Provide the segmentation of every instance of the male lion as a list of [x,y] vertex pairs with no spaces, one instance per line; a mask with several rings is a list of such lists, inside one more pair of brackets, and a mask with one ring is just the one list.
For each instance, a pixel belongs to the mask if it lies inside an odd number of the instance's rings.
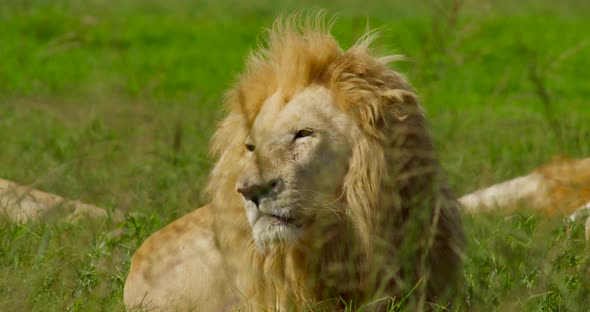
[[268,36],[267,47],[251,54],[244,73],[229,94],[227,101],[228,114],[219,127],[212,141],[212,153],[218,158],[209,180],[207,189],[211,202],[176,221],[149,237],[134,255],[125,288],[125,303],[128,308],[139,306],[176,310],[279,310],[336,309],[346,306],[367,305],[372,309],[383,309],[391,298],[398,301],[411,294],[405,302],[422,311],[430,301],[446,304],[455,282],[460,280],[463,231],[455,200],[446,189],[417,98],[405,79],[386,65],[398,56],[375,56],[368,45],[375,36],[369,34],[344,53],[319,17],[309,17],[302,23],[293,17],[277,21]]

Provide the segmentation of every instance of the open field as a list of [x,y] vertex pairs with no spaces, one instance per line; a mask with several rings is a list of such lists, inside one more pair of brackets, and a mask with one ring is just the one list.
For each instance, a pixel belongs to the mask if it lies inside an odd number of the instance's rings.
[[[242,62],[277,14],[297,9],[322,7],[338,17],[333,32],[345,48],[351,45],[366,30],[367,20],[372,28],[382,28],[378,47],[408,56],[408,60],[393,66],[406,74],[422,98],[442,161],[455,193],[461,194],[525,173],[555,156],[586,157],[590,155],[590,90],[588,75],[590,64],[590,3],[583,0],[522,2],[471,0],[458,7],[459,1],[375,1],[285,1],[256,0],[247,4],[233,0],[207,1],[2,0],[0,14],[0,177],[125,213],[125,221],[87,221],[72,225],[53,220],[19,225],[0,218],[0,311],[122,311],[123,286],[132,254],[151,233],[206,201],[200,192],[212,163],[207,154],[209,138],[222,114],[223,93],[242,68]],[[569,224],[560,219],[525,214],[464,216],[468,240],[465,293],[458,301],[460,310],[490,311],[587,311],[590,306],[590,254],[585,244],[582,224]]]

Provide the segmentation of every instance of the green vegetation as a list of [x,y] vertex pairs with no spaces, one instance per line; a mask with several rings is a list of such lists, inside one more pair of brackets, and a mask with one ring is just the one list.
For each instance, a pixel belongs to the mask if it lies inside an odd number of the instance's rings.
[[[125,212],[125,221],[86,221],[74,225],[51,221],[19,225],[0,219],[0,311],[123,311],[122,290],[132,254],[148,235],[204,202],[201,191],[212,162],[207,156],[208,140],[222,113],[223,93],[242,68],[245,55],[259,43],[263,29],[269,27],[276,14],[302,8],[323,7],[338,17],[333,33],[347,48],[365,31],[367,23],[383,30],[378,47],[407,55],[410,60],[393,66],[406,74],[423,98],[443,164],[454,189],[458,195],[529,171],[555,155],[590,156],[590,90],[587,77],[590,64],[590,4],[586,1],[468,1],[460,7],[457,1],[334,1],[197,1],[2,0],[0,14],[0,176],[47,191]],[[581,225],[536,215],[518,214],[509,216],[485,215],[464,218],[468,235],[465,296],[458,300],[460,309],[506,311],[586,311],[590,305],[590,254],[586,249]]]

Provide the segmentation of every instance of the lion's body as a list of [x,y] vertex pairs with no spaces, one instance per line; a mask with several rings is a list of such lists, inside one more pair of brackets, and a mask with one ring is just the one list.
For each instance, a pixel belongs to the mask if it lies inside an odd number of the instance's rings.
[[477,212],[498,210],[509,211],[521,208],[527,208],[533,211],[549,215],[555,215],[566,216],[571,214],[579,208],[590,203],[590,158],[582,159],[572,159],[561,157],[533,170],[530,174],[512,179],[465,195],[459,199],[466,210],[473,213]]
[[[107,217],[107,212],[105,209],[81,202],[67,199],[54,194],[49,193],[34,189],[28,186],[23,186],[11,181],[0,179],[0,214],[6,215],[10,219],[18,223],[22,223],[40,219],[44,220],[53,215],[58,215],[67,211],[68,220],[73,221],[83,216],[94,218],[97,217]],[[111,217],[118,219],[122,216],[114,212]]]
[[231,289],[228,282],[225,278],[222,264],[221,255],[215,246],[212,229],[213,215],[213,208],[209,204],[184,216],[150,236],[136,253],[133,258],[130,273],[125,285],[125,303],[128,308],[141,307],[145,309],[171,307],[173,311],[175,306],[190,307],[205,311],[215,311],[230,303],[231,293],[225,290]]
[[414,308],[423,310],[426,301],[442,302],[460,276],[463,233],[456,202],[446,188],[417,97],[402,76],[390,69],[386,64],[397,57],[372,55],[368,46],[373,37],[368,36],[344,53],[320,21],[307,18],[302,28],[295,19],[277,23],[270,33],[267,48],[249,57],[246,71],[228,97],[228,114],[213,137],[212,152],[218,159],[207,185],[212,204],[176,221],[148,239],[135,255],[125,289],[127,307],[143,302],[162,308],[180,309],[201,308],[212,300],[216,307],[241,307],[254,310],[279,310],[304,309],[326,303],[330,310],[343,303],[363,303],[383,297],[397,297],[412,291]]
[[572,159],[565,157],[556,157],[552,161],[537,168],[528,174],[484,188],[462,196],[459,200],[462,206],[467,212],[474,213],[498,211],[509,212],[524,208],[537,213],[552,216],[568,216],[573,221],[585,217],[585,238],[590,241],[590,158],[580,159]]

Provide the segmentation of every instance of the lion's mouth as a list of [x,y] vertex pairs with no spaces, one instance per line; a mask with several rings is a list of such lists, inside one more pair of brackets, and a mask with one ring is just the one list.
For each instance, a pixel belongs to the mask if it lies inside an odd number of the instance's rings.
[[297,224],[296,219],[284,215],[274,214],[267,214],[263,216],[269,219],[268,220],[272,222],[272,224],[273,224],[281,226],[295,227],[299,227],[298,222]]
[[274,219],[276,223],[280,224],[281,225],[293,225],[293,222],[294,220],[295,219],[284,216],[271,214],[270,217]]

